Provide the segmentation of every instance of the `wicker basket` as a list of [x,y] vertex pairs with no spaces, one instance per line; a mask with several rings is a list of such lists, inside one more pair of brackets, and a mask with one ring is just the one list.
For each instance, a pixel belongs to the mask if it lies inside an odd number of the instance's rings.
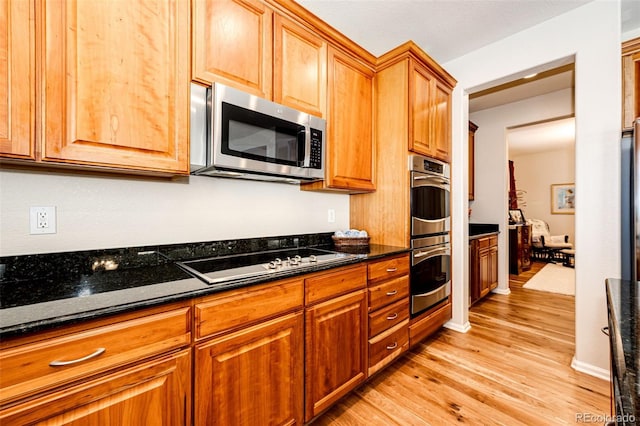
[[370,237],[336,237],[335,234],[332,238],[336,247],[337,248],[366,247],[369,245]]

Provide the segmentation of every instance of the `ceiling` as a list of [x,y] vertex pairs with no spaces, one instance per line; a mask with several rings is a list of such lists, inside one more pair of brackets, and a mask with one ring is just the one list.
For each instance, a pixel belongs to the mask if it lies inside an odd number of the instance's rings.
[[[296,0],[302,5],[373,54],[379,56],[408,40],[413,40],[434,59],[442,64],[588,3],[593,0],[344,0]],[[470,113],[573,87],[574,83],[573,63],[540,74],[533,78],[511,82],[472,94],[469,100]],[[571,145],[575,136],[567,128],[575,129],[573,118],[510,129],[508,135],[511,156]],[[637,32],[640,28],[640,0],[621,0],[621,34]]]
[[[365,0],[296,0],[303,6],[377,57],[408,40],[413,40],[435,60],[442,64],[482,47],[588,3],[593,0]],[[640,0],[621,0],[621,22],[623,34],[631,30],[640,28]]]

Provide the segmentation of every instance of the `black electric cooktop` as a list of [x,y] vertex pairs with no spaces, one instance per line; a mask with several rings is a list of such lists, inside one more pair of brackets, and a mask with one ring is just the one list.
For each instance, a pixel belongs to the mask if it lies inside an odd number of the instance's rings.
[[190,273],[211,285],[260,277],[283,275],[295,270],[301,271],[326,264],[338,264],[347,262],[357,257],[353,254],[335,252],[314,248],[291,248],[289,249],[267,251],[238,255],[215,257],[180,262],[176,263]]

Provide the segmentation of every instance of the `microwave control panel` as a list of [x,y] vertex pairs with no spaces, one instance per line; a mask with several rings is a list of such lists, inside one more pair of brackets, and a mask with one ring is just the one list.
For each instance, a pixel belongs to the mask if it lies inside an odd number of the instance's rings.
[[316,169],[322,169],[322,132],[323,131],[311,128],[310,131],[311,135],[310,140],[310,158],[309,167]]

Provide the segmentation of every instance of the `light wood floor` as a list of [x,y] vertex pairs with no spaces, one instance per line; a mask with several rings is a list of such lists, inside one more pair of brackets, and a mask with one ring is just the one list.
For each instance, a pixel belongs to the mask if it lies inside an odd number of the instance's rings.
[[470,309],[471,330],[466,334],[444,329],[431,338],[419,345],[398,361],[342,400],[316,421],[313,425],[446,425],[460,423],[484,425],[550,425],[577,424],[577,412],[600,416],[610,414],[609,382],[573,370],[570,365],[574,352],[574,297],[529,290],[521,286],[545,264],[534,263],[532,270],[518,276],[510,276],[511,295],[491,294]]

